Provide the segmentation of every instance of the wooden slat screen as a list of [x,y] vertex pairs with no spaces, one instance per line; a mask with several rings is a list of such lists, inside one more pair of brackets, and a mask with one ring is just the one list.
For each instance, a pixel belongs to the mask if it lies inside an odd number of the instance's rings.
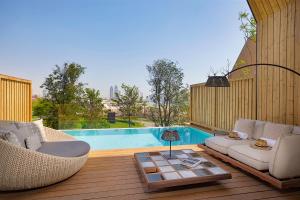
[[217,88],[205,87],[204,84],[196,84],[191,86],[191,109],[190,111],[191,123],[202,126],[227,130],[231,130],[233,127],[235,122],[238,118],[242,118],[255,119],[255,114],[256,110],[255,105],[255,78],[248,78],[250,79],[230,80],[231,87],[225,88]]
[[0,120],[24,121],[32,121],[32,85],[31,81],[3,75],[0,74]]
[[[300,14],[300,0],[248,0],[250,6],[257,21],[257,63],[272,63],[288,67],[299,72],[300,72]],[[258,69],[258,119],[279,123],[300,125],[300,77],[286,70],[282,69],[265,66]]]

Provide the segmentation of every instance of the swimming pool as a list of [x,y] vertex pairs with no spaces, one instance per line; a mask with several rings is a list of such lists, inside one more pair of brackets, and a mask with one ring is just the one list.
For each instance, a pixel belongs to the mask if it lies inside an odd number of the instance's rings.
[[180,137],[180,141],[172,142],[172,145],[181,145],[196,144],[203,143],[206,138],[211,137],[210,134],[198,129],[190,127],[168,127],[160,128],[154,127],[156,128],[134,128],[112,129],[76,130],[64,130],[64,132],[73,136],[77,139],[84,141],[90,144],[92,150],[122,149],[131,148],[149,147],[158,146],[168,146],[170,142],[163,141],[161,138],[163,131],[167,129],[176,130],[179,132]]

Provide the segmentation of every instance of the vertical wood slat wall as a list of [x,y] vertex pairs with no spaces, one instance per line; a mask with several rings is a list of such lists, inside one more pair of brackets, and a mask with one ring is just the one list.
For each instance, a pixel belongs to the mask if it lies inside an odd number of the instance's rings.
[[[300,0],[247,0],[257,21],[256,61],[253,63],[265,63],[276,64],[288,67],[300,73]],[[256,86],[255,82],[255,78],[252,79],[231,81],[232,86],[229,88],[205,88],[203,84],[191,85],[191,122],[195,124],[212,128],[219,128],[229,130],[233,127],[235,120],[241,117],[255,119],[256,105],[255,90]],[[286,70],[267,66],[258,67],[257,89],[258,87],[257,110],[258,114],[257,119],[271,122],[287,124],[300,125],[300,77]],[[237,79],[243,77],[233,77]]]
[[231,87],[225,88],[217,88],[205,87],[204,84],[199,84],[191,85],[190,92],[191,90],[191,112],[190,110],[191,123],[193,124],[210,128],[215,128],[227,130],[232,130],[234,123],[238,118],[243,117],[241,118],[255,119],[255,114],[256,110],[255,105],[255,78],[248,78],[250,79],[230,80]]
[[[300,73],[300,0],[247,0],[257,21],[257,63],[272,63],[288,67]],[[279,123],[300,125],[300,77],[286,70],[266,66],[264,67],[260,67],[258,73],[258,119]]]
[[23,121],[32,121],[32,85],[31,81],[3,75],[0,74],[0,120]]

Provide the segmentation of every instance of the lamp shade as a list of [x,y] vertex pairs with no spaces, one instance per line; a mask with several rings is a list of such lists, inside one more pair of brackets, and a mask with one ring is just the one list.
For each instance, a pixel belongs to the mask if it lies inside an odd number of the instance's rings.
[[207,81],[205,85],[207,87],[230,87],[230,84],[226,76],[209,76]]
[[165,130],[164,133],[163,133],[161,138],[166,141],[176,141],[180,140],[180,137],[177,131],[175,130]]

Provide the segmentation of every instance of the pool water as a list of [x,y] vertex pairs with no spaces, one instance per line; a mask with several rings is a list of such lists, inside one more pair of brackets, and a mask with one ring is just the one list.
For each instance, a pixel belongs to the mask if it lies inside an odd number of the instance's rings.
[[161,136],[164,130],[169,129],[173,130],[177,130],[180,136],[180,141],[172,142],[172,145],[181,145],[196,144],[203,143],[206,138],[210,137],[212,136],[208,133],[198,129],[190,127],[168,127],[160,128],[154,127],[156,128],[141,128],[107,129],[81,130],[64,130],[64,132],[73,136],[77,139],[84,141],[90,144],[92,150],[122,149],[131,148],[151,147],[156,146],[168,146],[169,142],[161,140]]

